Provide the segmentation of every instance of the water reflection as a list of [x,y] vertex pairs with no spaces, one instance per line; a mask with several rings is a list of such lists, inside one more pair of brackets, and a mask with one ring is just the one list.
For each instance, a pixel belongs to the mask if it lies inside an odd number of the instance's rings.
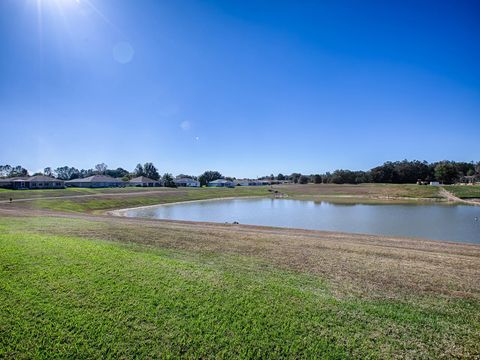
[[284,199],[246,199],[203,201],[145,208],[128,211],[127,216],[163,219],[232,223],[236,221],[242,224],[262,225],[333,231],[425,238],[429,239],[476,243],[480,243],[480,221],[475,221],[475,217],[480,217],[480,207],[462,205],[454,206],[448,206],[435,204],[423,205],[377,205],[355,204],[336,204],[323,201],[319,202]]

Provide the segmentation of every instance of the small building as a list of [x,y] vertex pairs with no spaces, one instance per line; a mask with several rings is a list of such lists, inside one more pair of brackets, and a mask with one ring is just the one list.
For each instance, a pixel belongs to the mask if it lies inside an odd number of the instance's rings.
[[196,180],[189,178],[179,178],[173,180],[176,186],[179,187],[200,187],[200,182]]
[[235,187],[235,183],[231,181],[229,181],[225,179],[217,179],[219,180],[212,181],[208,183],[208,187],[222,187],[233,188]]
[[157,180],[154,180],[150,178],[144,176],[140,176],[130,180],[127,184],[131,186],[144,187],[157,187],[161,186],[161,182]]
[[118,187],[126,186],[126,184],[123,180],[119,180],[107,175],[94,175],[89,177],[70,180],[65,182],[65,185],[68,187],[94,188]]
[[47,176],[39,175],[38,176],[26,177],[17,177],[8,179],[4,179],[0,180],[0,187],[5,188],[17,190],[33,189],[61,189],[65,188],[65,182],[62,180]]

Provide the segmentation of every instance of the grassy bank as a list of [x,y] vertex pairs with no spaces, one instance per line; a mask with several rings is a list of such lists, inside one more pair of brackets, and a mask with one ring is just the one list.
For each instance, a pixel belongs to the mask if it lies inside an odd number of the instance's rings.
[[480,199],[480,185],[471,186],[471,185],[454,185],[450,186],[446,186],[445,188],[456,196],[461,198],[464,199],[471,199],[476,198]]
[[129,193],[127,188],[121,192],[105,194],[97,194],[80,197],[70,198],[66,196],[61,198],[53,199],[38,198],[33,201],[23,202],[14,200],[13,206],[34,209],[45,209],[58,211],[75,212],[102,212],[115,209],[144,206],[167,203],[230,197],[266,196],[271,194],[266,187],[238,187],[233,189],[213,188],[191,189],[169,189],[163,188],[159,190],[139,191],[136,193]]
[[0,218],[0,357],[13,358],[49,357],[53,354],[61,358],[206,357],[276,358],[280,357],[377,358],[407,357],[411,358],[474,357],[480,353],[480,294],[478,280],[480,260],[480,250],[473,246],[340,235],[247,227],[193,225],[117,219],[103,220],[48,218]]
[[[305,200],[326,201],[341,203],[368,203],[373,204],[396,203],[412,203],[422,201],[442,201],[438,187],[410,185],[376,184],[345,185],[327,184],[313,185],[315,184],[301,185],[294,184],[269,187],[237,187],[233,189],[213,188],[180,188],[176,189],[162,188],[150,188],[78,189],[50,190],[15,191],[6,191],[0,192],[0,200],[5,200],[11,197],[16,205],[28,208],[76,212],[99,212],[116,209],[192,200],[200,200],[229,197],[264,196],[271,195],[270,189],[276,190],[290,198]],[[35,201],[22,202],[21,199],[27,199],[32,197]],[[60,198],[48,199],[52,197]]]
[[164,188],[155,188],[133,187],[125,187],[121,188],[95,188],[97,189],[82,188],[49,189],[27,190],[20,190],[0,189],[0,200],[8,200],[9,198],[18,199],[33,198],[56,197],[86,195],[109,194],[121,194],[135,192],[144,192],[167,191],[170,189]]
[[319,184],[295,185],[281,185],[276,187],[281,191],[293,197],[302,198],[308,198],[312,199],[326,197],[332,198],[337,197],[346,197],[362,199],[378,200],[399,199],[424,199],[428,200],[441,198],[438,187],[428,186],[423,186],[408,184],[360,184],[356,185],[344,184]]

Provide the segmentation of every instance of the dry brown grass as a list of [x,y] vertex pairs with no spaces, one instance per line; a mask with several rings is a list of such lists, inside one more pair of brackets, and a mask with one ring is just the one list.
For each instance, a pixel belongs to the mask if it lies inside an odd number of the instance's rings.
[[288,185],[281,185],[275,186],[276,189],[291,196],[301,198],[308,198],[315,199],[315,197],[321,198],[328,197],[349,197],[369,199],[441,199],[438,187],[413,185],[409,184],[360,184],[356,185],[346,184],[310,184],[304,185],[290,184]]

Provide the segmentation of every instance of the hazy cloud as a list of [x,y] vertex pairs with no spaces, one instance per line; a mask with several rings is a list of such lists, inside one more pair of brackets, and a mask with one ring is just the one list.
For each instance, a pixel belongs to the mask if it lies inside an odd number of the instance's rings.
[[185,131],[189,130],[191,126],[191,123],[188,121],[182,121],[180,124],[181,129]]

